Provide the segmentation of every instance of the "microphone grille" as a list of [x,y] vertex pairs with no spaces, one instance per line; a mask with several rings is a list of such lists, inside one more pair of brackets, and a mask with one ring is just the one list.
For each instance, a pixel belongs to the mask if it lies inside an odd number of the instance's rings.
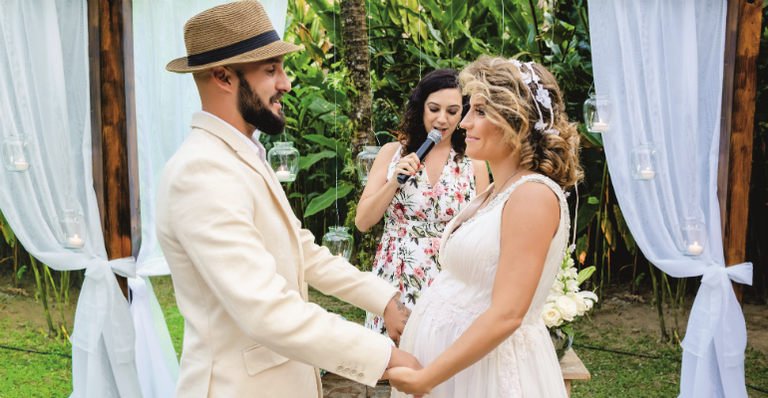
[[439,130],[433,130],[428,133],[428,138],[435,142],[436,143],[440,143],[442,139],[442,135]]

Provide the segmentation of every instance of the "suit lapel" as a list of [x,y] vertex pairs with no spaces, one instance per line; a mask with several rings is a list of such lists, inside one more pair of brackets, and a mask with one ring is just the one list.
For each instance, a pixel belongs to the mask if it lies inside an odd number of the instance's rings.
[[[261,160],[249,145],[243,141],[243,139],[236,135],[237,133],[215,118],[201,112],[195,112],[192,118],[191,127],[203,129],[220,138],[232,148],[242,160],[263,177],[272,195],[279,204],[286,222],[290,225],[295,218],[295,216],[283,189],[274,172],[266,165]],[[289,228],[293,233],[293,238],[296,243],[299,255],[296,257],[299,287],[300,294],[303,296],[304,271],[303,252],[301,245],[301,241],[298,232],[295,228]]]

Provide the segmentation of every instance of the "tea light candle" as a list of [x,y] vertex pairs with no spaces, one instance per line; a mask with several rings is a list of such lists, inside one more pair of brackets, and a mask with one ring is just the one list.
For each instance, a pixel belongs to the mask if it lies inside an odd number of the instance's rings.
[[610,125],[604,122],[603,123],[602,119],[592,124],[592,130],[598,132],[605,132],[609,131],[610,127]]
[[84,243],[83,239],[79,238],[79,237],[76,233],[75,236],[67,239],[67,244],[69,248],[73,248],[78,249],[83,247]]
[[281,167],[276,173],[277,176],[279,181],[289,181],[291,180],[291,176],[289,171],[288,171],[283,167]]
[[14,164],[14,166],[16,171],[24,171],[28,170],[30,164],[22,160],[19,161],[15,161]]
[[644,180],[652,180],[655,176],[655,172],[649,169],[645,169],[647,170],[641,170],[640,175],[641,173],[641,178]]
[[700,255],[703,251],[703,247],[696,242],[692,244],[687,246],[687,251],[689,255],[696,256]]

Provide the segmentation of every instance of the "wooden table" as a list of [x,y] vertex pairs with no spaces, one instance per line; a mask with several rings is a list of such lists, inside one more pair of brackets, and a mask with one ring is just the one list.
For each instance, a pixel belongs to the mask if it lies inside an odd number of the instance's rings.
[[[324,398],[386,398],[390,396],[390,388],[388,380],[380,380],[377,386],[374,388],[363,385],[332,373],[327,373],[322,377],[323,391]],[[570,398],[571,380],[589,380],[591,377],[589,372],[573,350],[571,348],[562,359],[560,363],[564,381],[568,395]]]
[[572,380],[588,380],[592,377],[589,372],[573,350],[572,348],[567,351],[565,356],[560,360],[560,364],[568,396],[570,397],[571,385]]

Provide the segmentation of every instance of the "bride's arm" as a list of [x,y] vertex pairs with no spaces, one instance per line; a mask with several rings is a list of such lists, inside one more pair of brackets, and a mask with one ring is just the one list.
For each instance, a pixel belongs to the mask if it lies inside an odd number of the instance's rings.
[[425,368],[419,371],[410,371],[399,369],[386,375],[399,391],[414,394],[425,393],[473,364],[488,354],[513,333],[520,325],[530,305],[541,276],[550,243],[558,228],[560,211],[557,197],[546,185],[535,183],[521,184],[509,198],[502,213],[500,258],[494,282],[491,304],[450,347]]

